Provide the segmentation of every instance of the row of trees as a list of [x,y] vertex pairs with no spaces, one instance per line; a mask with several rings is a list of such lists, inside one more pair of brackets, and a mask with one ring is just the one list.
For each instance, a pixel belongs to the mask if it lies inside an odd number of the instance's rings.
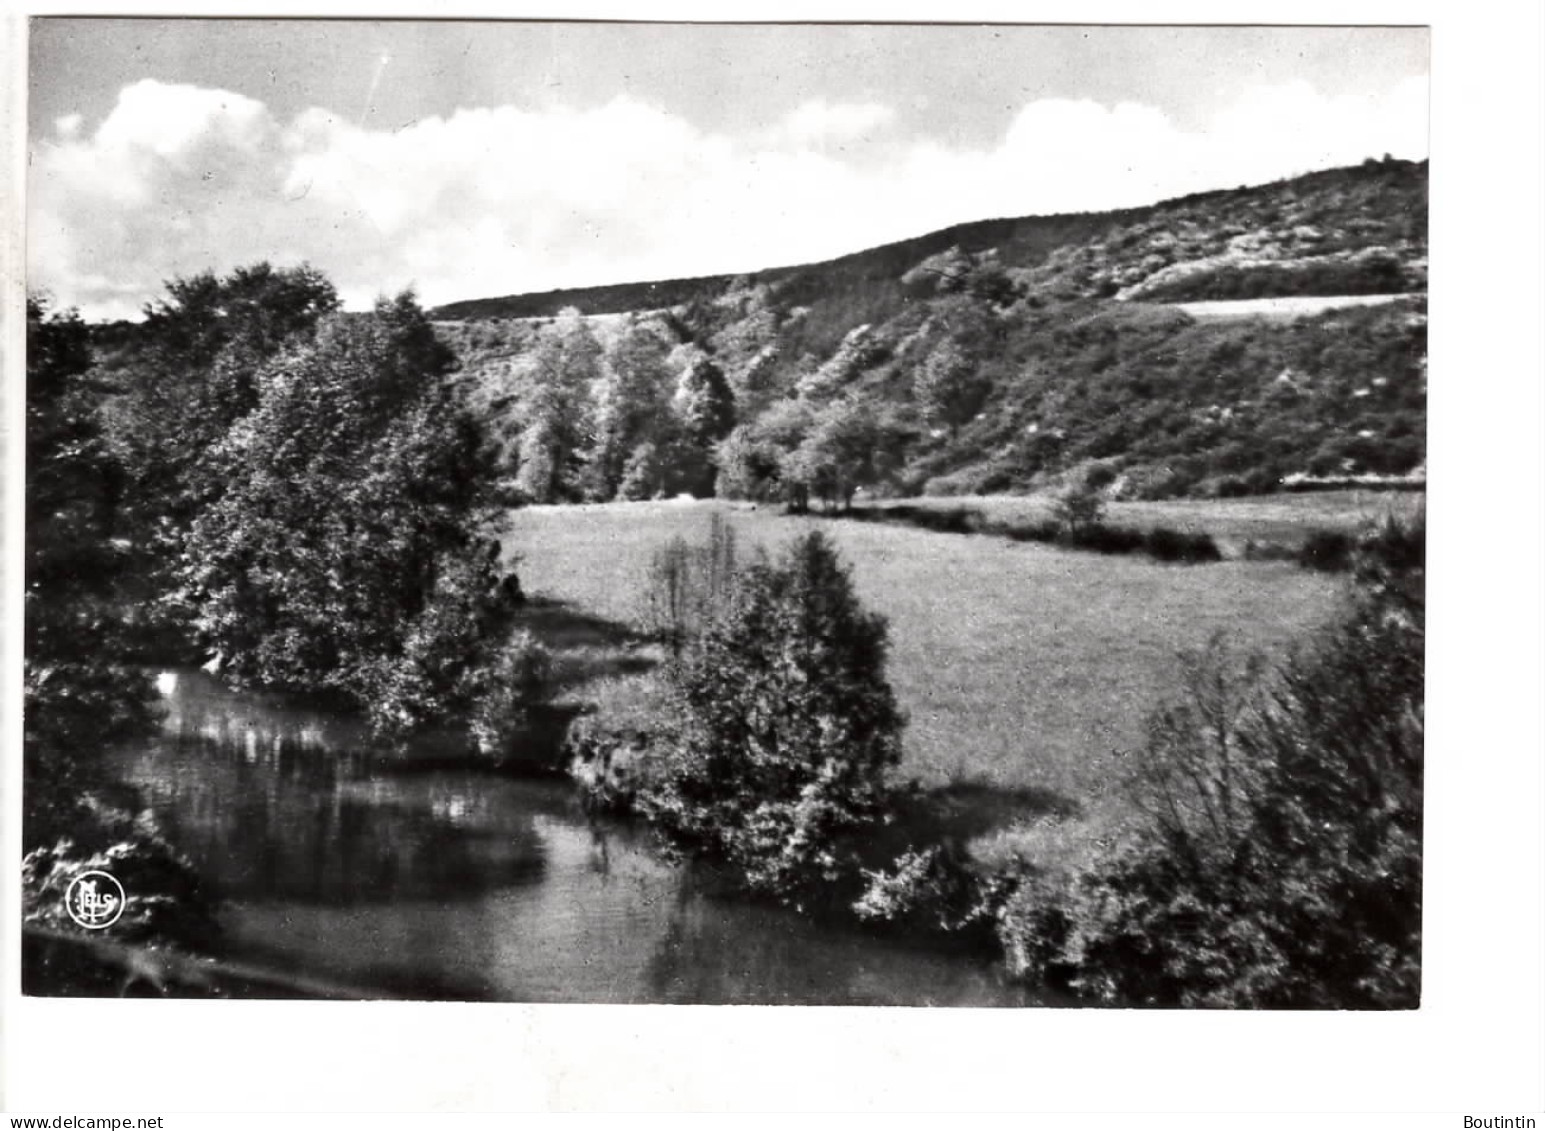
[[491,424],[498,444],[495,470],[510,501],[538,503],[640,499],[683,493],[713,495],[717,473],[712,449],[734,426],[736,400],[720,368],[704,350],[679,340],[668,321],[632,318],[606,346],[584,318],[572,309],[540,328],[509,357],[483,364],[471,377],[474,399]]

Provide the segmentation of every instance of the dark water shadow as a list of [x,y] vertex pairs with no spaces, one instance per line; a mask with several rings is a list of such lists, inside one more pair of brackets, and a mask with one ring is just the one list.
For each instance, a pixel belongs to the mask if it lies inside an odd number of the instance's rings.
[[1026,820],[1040,817],[1075,818],[1082,814],[1082,806],[1077,800],[1049,789],[1034,787],[1005,788],[983,780],[964,780],[941,787],[915,790],[902,796],[899,802],[899,825],[915,837],[933,837],[942,842],[954,841],[965,842]]
[[644,650],[648,640],[631,625],[587,612],[566,601],[545,597],[530,598],[515,614],[512,625],[517,629],[528,629],[554,653],[554,689],[560,691],[600,678],[644,673],[656,667],[659,660]]

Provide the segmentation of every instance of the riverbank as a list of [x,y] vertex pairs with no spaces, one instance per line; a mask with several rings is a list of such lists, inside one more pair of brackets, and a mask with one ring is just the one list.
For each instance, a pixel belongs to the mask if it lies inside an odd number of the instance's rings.
[[1053,1004],[1051,997],[1014,983],[990,962],[950,942],[933,945],[730,895],[711,870],[666,859],[649,828],[585,812],[570,782],[494,770],[483,764],[415,768],[344,745],[338,718],[328,727],[301,703],[223,688],[201,672],[161,683],[170,700],[166,717],[183,720],[148,742],[116,753],[111,769],[135,790],[219,898],[220,961],[377,996],[469,1001],[1011,1006]]

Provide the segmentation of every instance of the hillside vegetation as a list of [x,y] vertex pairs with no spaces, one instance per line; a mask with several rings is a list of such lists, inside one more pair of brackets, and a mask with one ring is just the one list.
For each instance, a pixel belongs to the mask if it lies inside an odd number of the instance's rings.
[[[1024,492],[1090,476],[1110,498],[1153,499],[1262,493],[1322,481],[1421,480],[1425,472],[1427,164],[1387,160],[1113,213],[995,221],[966,225],[820,264],[748,275],[485,300],[439,308],[440,331],[463,358],[463,375],[500,435],[502,476],[513,498],[548,503],[693,494],[844,506],[856,496]],[[1392,302],[1327,306],[1298,317],[1192,318],[1176,303],[1368,295],[1398,295]]]

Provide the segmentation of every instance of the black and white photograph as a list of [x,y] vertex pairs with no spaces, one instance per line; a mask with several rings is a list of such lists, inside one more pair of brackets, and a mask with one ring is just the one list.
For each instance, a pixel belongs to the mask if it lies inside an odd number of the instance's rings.
[[1427,32],[1420,28],[761,26],[60,18],[33,23],[30,80],[24,989],[27,993],[630,1003],[1411,1009],[1420,1004],[1427,321]]
[[20,637],[19,988],[25,999],[96,999],[100,1015],[196,1001],[406,1003],[559,1006],[869,1007],[866,1014],[1422,1012],[1428,810],[1429,109],[1435,44],[1430,26],[213,17],[59,15],[25,21],[25,435],[7,438],[25,514],[14,634]]

